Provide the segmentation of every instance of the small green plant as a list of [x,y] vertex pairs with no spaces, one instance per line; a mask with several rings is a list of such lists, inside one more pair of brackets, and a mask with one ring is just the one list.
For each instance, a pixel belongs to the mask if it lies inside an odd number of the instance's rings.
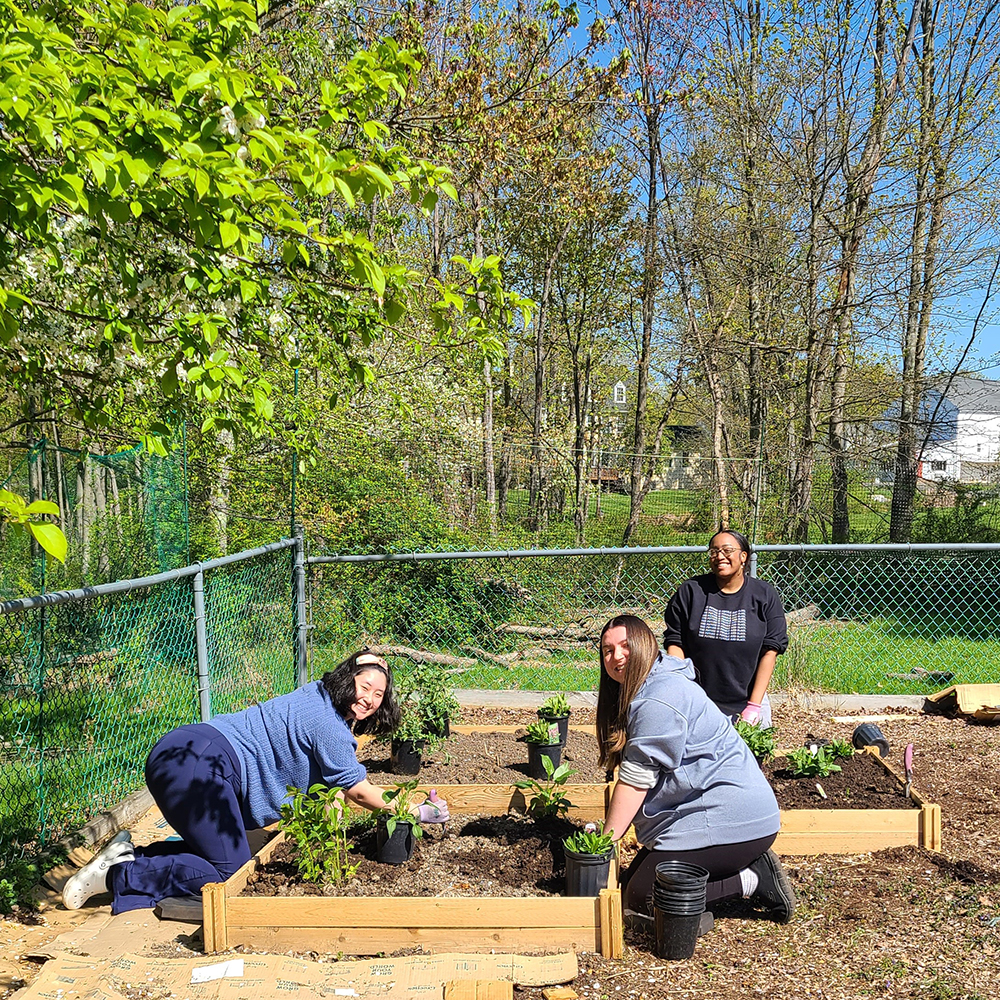
[[537,713],[541,718],[550,717],[554,718],[567,716],[570,712],[570,706],[565,694],[557,694],[551,696],[538,708]]
[[560,744],[558,725],[542,720],[528,724],[525,740],[529,743],[541,746],[553,746]]
[[447,673],[439,663],[418,663],[409,671],[399,677],[399,699],[404,708],[417,716],[421,730],[420,738],[426,738],[433,747],[443,738],[446,722],[456,719],[460,706],[452,691]]
[[318,783],[311,786],[307,792],[288,786],[290,800],[282,806],[279,827],[296,846],[298,871],[304,881],[320,884],[339,884],[350,878],[358,868],[358,863],[349,864],[348,853],[352,849],[346,833],[353,823],[340,789]]
[[421,741],[428,742],[423,720],[413,703],[403,703],[401,721],[392,734],[392,739],[398,741],[410,741],[415,743]]
[[855,749],[853,745],[850,741],[840,739],[830,740],[826,748],[831,752],[833,756],[847,759],[852,757],[855,753]]
[[31,897],[31,890],[39,883],[42,871],[48,869],[40,868],[39,864],[25,859],[8,861],[0,881],[0,914],[9,915],[17,910],[35,910],[38,906]]
[[572,803],[566,795],[563,787],[570,776],[577,772],[564,763],[556,768],[549,757],[543,757],[542,761],[548,780],[544,782],[528,779],[515,782],[515,787],[523,791],[528,790],[533,792],[527,804],[527,813],[537,819],[560,816],[567,813]]
[[397,784],[383,792],[383,799],[386,803],[386,808],[380,812],[385,818],[386,832],[388,836],[392,836],[397,826],[401,823],[410,825],[414,838],[419,838],[423,835],[423,831],[416,819],[412,810],[417,783],[415,779],[411,781]]
[[791,763],[792,774],[797,777],[824,777],[832,773],[841,771],[841,767],[834,762],[834,755],[828,746],[818,746],[814,754],[811,747],[800,747],[789,753],[788,758]]
[[775,755],[777,727],[762,727],[751,724],[741,719],[737,719],[735,725],[736,730],[745,742],[757,760],[762,763],[771,759]]
[[590,831],[583,829],[577,830],[565,838],[563,842],[564,848],[578,854],[589,854],[597,856],[609,855],[615,847],[611,833],[605,833],[601,822],[596,830]]

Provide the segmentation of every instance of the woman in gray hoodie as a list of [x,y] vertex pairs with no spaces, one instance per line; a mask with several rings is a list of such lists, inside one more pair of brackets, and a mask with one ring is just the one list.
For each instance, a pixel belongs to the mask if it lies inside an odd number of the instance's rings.
[[748,898],[779,923],[792,919],[795,896],[779,859],[770,849],[779,829],[779,813],[774,793],[741,736],[695,681],[692,662],[660,652],[653,632],[640,618],[621,614],[607,623],[601,633],[601,673],[597,711],[597,731],[602,765],[619,770],[604,826],[617,841],[633,824],[641,849],[625,875],[625,910],[650,914],[656,864],[666,860],[680,860],[708,869],[707,903],[736,895]]

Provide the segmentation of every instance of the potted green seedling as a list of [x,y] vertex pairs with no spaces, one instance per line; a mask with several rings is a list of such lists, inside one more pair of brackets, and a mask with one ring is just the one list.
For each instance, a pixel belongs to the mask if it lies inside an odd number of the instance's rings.
[[376,832],[377,860],[382,863],[397,865],[402,864],[409,860],[415,848],[415,843],[424,833],[411,810],[417,782],[413,781],[397,784],[383,793],[383,799],[386,803],[386,808],[378,813]]
[[566,865],[566,896],[597,896],[608,884],[611,861],[614,854],[614,845],[611,833],[605,833],[601,823],[594,830],[580,829],[564,839],[563,843]]
[[565,694],[556,694],[548,698],[537,710],[538,717],[541,721],[558,726],[559,740],[562,745],[566,744],[568,737],[568,722],[570,714],[570,706]]
[[542,757],[545,774],[543,779],[528,779],[515,782],[515,787],[523,792],[530,791],[531,795],[526,804],[526,812],[537,820],[562,817],[566,815],[572,804],[565,792],[565,785],[571,775],[577,773],[566,764],[554,765],[549,757]]
[[543,761],[547,760],[553,769],[560,765],[562,746],[559,739],[558,725],[540,720],[528,725],[525,739],[527,743],[528,753],[528,776],[534,779],[544,779],[548,775]]
[[439,663],[419,663],[398,677],[398,697],[405,710],[411,710],[419,717],[423,740],[431,746],[450,735],[450,723],[458,714],[459,704],[452,692],[446,671]]
[[450,723],[457,715],[460,706],[451,689],[446,672],[440,664],[420,664],[416,673],[417,685],[416,693],[419,711],[427,737],[433,740],[447,738],[450,734]]
[[400,724],[393,733],[390,746],[392,770],[397,774],[408,775],[415,775],[419,773],[422,762],[422,755],[426,740],[423,724],[418,712],[410,705],[405,705]]

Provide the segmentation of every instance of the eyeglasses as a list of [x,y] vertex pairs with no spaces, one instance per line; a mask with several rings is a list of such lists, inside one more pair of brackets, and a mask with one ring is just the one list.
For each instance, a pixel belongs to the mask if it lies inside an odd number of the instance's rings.
[[721,554],[730,557],[741,549],[737,546],[724,546],[722,547],[711,547],[707,550],[710,557],[714,557]]

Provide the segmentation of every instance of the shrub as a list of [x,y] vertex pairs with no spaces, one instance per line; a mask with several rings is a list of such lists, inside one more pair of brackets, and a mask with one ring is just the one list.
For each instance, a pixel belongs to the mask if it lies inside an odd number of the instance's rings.
[[790,753],[788,758],[790,762],[792,774],[797,777],[824,777],[832,773],[842,771],[841,767],[834,762],[835,755],[828,746],[819,746],[814,753],[811,747],[800,747]]
[[557,694],[549,697],[538,709],[538,715],[541,717],[563,717],[569,715],[570,711],[570,706],[565,694]]
[[554,746],[560,743],[559,733],[557,724],[547,722],[542,720],[528,724],[525,740],[529,743],[541,746]]
[[774,755],[776,744],[776,737],[777,731],[776,727],[762,727],[748,723],[741,719],[737,719],[735,726],[737,732],[743,739],[757,760],[762,763],[771,759]]
[[531,791],[532,795],[527,804],[527,813],[537,819],[562,816],[567,813],[572,804],[566,795],[563,787],[570,776],[576,772],[563,763],[557,769],[548,757],[543,757],[542,761],[548,780],[544,782],[528,779],[515,782],[515,787],[523,791]]
[[578,854],[587,854],[602,856],[610,854],[614,848],[614,844],[611,833],[605,833],[601,822],[596,830],[590,831],[583,829],[576,831],[564,839],[563,844],[564,848]]

